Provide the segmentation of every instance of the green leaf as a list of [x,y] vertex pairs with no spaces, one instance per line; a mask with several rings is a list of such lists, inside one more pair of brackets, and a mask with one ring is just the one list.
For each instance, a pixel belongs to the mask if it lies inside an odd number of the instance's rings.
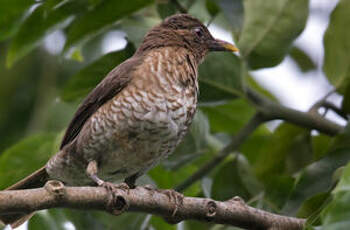
[[302,72],[308,72],[308,71],[316,69],[317,66],[316,65],[313,61],[308,55],[308,54],[303,51],[303,50],[299,48],[294,46],[290,51],[290,53],[289,53],[291,57],[295,62],[299,68]]
[[76,229],[84,229],[88,230],[101,229],[121,229],[136,230],[140,230],[146,216],[146,214],[142,213],[129,213],[131,212],[125,213],[117,217],[106,212],[87,210],[89,211],[82,210],[64,209],[60,209],[59,212],[63,223],[68,222],[72,223]]
[[233,33],[235,36],[235,40],[238,41],[243,25],[244,11],[243,4],[243,0],[219,0],[218,3],[223,13],[223,14],[228,21],[230,26],[232,29]]
[[[208,11],[206,7],[205,1],[201,0],[203,1],[193,1],[193,4],[189,3],[190,7],[186,7],[188,8],[188,13],[193,16],[200,20],[202,22],[206,22],[210,21],[212,17],[211,16]],[[185,5],[186,4],[182,5],[185,6]]]
[[33,0],[0,0],[0,41],[7,39],[16,33],[24,15],[26,11],[31,5],[35,3],[35,1]]
[[7,64],[10,68],[14,63],[27,54],[40,44],[40,41],[47,35],[51,32],[60,28],[64,27],[67,21],[76,13],[84,9],[83,5],[81,1],[67,1],[66,3],[60,4],[61,1],[57,0],[47,0],[41,5],[35,9],[32,13],[23,23],[13,39],[8,52],[7,59]]
[[[186,220],[184,223],[184,230],[215,230],[211,228],[213,224],[207,222],[203,222],[191,220]],[[221,228],[220,230],[222,230]]]
[[251,196],[251,195],[245,185],[244,181],[244,177],[241,176],[238,169],[240,162],[236,159],[229,161],[225,163],[217,170],[213,179],[212,192],[212,198],[216,200],[225,200],[230,199],[235,196],[239,196],[245,200],[248,200]]
[[323,134],[318,134],[320,135],[312,136],[312,140],[313,158],[316,160],[318,160],[327,154],[331,145],[332,138]]
[[128,0],[104,0],[93,9],[89,11],[80,17],[76,18],[72,23],[68,29],[67,36],[67,40],[64,49],[66,51],[73,46],[87,39],[96,34],[107,27],[112,25],[117,21],[124,17],[129,15],[134,12],[152,3],[152,0],[136,0],[132,1]]
[[235,134],[243,125],[247,123],[249,119],[253,116],[255,111],[253,107],[248,104],[245,100],[241,99],[237,99],[225,104],[214,106],[202,106],[201,108],[203,112],[207,115],[211,126],[211,131],[215,133],[216,132],[224,132],[232,134]]
[[324,46],[325,52],[323,69],[330,83],[334,85],[340,92],[344,92],[346,83],[350,76],[350,42],[349,44],[350,36],[350,31],[347,29],[350,22],[350,16],[348,12],[350,11],[350,1],[346,0],[341,0],[333,11],[330,18],[330,22],[326,32],[324,36]]
[[84,96],[98,84],[108,73],[110,71],[119,64],[128,58],[134,53],[135,49],[133,45],[129,43],[124,50],[112,52],[105,55],[100,58],[79,71],[77,74],[73,75],[66,85],[61,93],[62,99],[66,101],[71,101],[75,100]]
[[321,192],[328,192],[334,183],[332,173],[338,168],[346,164],[350,159],[349,149],[339,149],[330,153],[325,157],[318,161],[311,164],[301,171],[298,177],[294,190],[290,196],[289,200],[286,204],[283,209],[283,213],[291,215],[295,215],[302,204],[305,200]]
[[241,63],[238,57],[230,53],[213,53],[208,55],[204,62],[199,66],[199,80],[200,88],[201,92],[199,98],[200,102],[210,102],[231,99],[236,97],[242,94],[241,68],[240,67]]
[[166,3],[158,3],[156,7],[157,7],[157,11],[159,15],[162,19],[164,19],[169,16],[175,14],[177,9],[176,8],[174,4],[170,2]]
[[65,230],[64,222],[68,221],[67,220],[62,213],[62,211],[58,209],[51,209],[49,210],[43,210],[38,212],[29,220],[28,225],[28,230],[46,229],[55,230]]
[[333,189],[332,194],[338,195],[337,194],[337,193],[346,192],[350,192],[350,163],[348,163],[343,170],[343,173],[341,178],[338,184],[334,190]]
[[162,218],[158,216],[152,216],[152,219],[151,217],[150,223],[155,230],[177,230],[176,225],[170,225],[169,223],[165,222],[166,221]]
[[330,201],[330,193],[328,192],[321,192],[305,200],[299,210],[298,209],[297,217],[302,218],[309,218],[309,221],[312,221],[312,224],[316,225],[315,221],[319,222],[318,218],[320,213],[325,206],[328,201]]
[[259,68],[275,66],[281,62],[295,38],[301,33],[305,26],[308,14],[309,2],[308,0],[281,0],[277,1],[273,0],[248,0],[243,2],[244,4],[244,23],[238,46],[243,57],[247,58],[250,66],[255,69]]
[[240,154],[237,157],[238,165],[237,169],[239,174],[241,178],[245,178],[242,181],[242,182],[249,193],[250,194],[254,196],[258,195],[262,190],[263,188],[262,184],[259,182],[254,173],[252,167],[245,156]]
[[330,204],[324,210],[321,216],[324,230],[339,229],[339,230],[348,229],[350,225],[350,167],[350,163],[348,163],[345,169],[342,177],[336,188],[332,191],[333,199]]
[[206,3],[206,7],[210,15],[213,17],[217,15],[219,13],[220,9],[217,4],[214,0],[206,0],[205,5]]
[[333,138],[331,143],[328,149],[328,153],[330,153],[341,150],[349,150],[350,148],[350,144],[349,140],[350,136],[350,123],[348,123],[345,127],[343,132],[339,134],[334,138]]
[[280,210],[285,204],[288,200],[288,198],[290,194],[293,190],[295,183],[295,179],[290,176],[286,175],[278,174],[269,174],[263,181],[265,189],[265,201],[268,201],[269,207],[275,211],[280,211]]
[[252,165],[259,164],[259,156],[263,154],[265,154],[265,148],[262,146],[266,146],[271,142],[271,138],[273,138],[273,136],[271,132],[266,126],[267,125],[261,125],[245,140],[242,144],[240,148],[240,150],[249,161]]
[[[248,157],[251,161],[255,169],[256,174],[265,187],[265,198],[270,208],[275,211],[279,211],[285,204],[294,187],[294,183],[295,179],[291,176],[294,172],[299,170],[312,160],[312,152],[309,131],[303,129],[287,123],[282,123],[274,132],[272,135],[263,134],[260,138],[260,142],[256,143],[252,142],[252,145],[257,144],[255,155],[252,154],[255,152],[248,152]],[[246,145],[250,145],[248,141]]]
[[84,229],[88,230],[101,229],[109,229],[102,223],[104,222],[100,220],[104,218],[108,219],[109,220],[105,222],[109,224],[106,226],[110,226],[113,219],[118,219],[105,212],[99,212],[88,210],[90,211],[82,210],[67,209],[63,209],[61,210],[60,210],[62,214],[67,219],[65,220],[70,222],[74,225],[75,229]]
[[50,134],[44,133],[46,134],[40,134],[28,137],[11,147],[5,151],[0,155],[0,189],[3,189],[25,177],[46,164],[50,156],[54,154],[57,150],[55,143],[56,135]]
[[[268,175],[274,174],[287,173],[292,173],[304,166],[311,161],[312,155],[309,131],[291,124],[282,123],[274,132],[272,137],[267,145],[263,147],[264,151],[259,157],[255,165],[256,171],[260,178],[268,178]],[[265,162],[262,165],[261,162]]]

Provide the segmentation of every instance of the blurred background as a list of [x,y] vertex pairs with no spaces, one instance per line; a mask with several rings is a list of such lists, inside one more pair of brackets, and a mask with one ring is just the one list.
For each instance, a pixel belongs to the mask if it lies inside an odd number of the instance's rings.
[[[82,99],[110,70],[132,55],[149,29],[171,14],[186,11],[208,25],[214,37],[235,43],[242,51],[238,54],[210,54],[200,69],[200,106],[190,132],[172,157],[143,177],[140,183],[152,183],[161,188],[172,188],[191,175],[205,163],[214,157],[253,116],[257,108],[244,97],[244,87],[250,87],[283,106],[306,112],[316,103],[326,97],[339,110],[319,108],[319,113],[339,125],[346,126],[350,106],[350,88],[347,80],[349,67],[350,36],[345,27],[350,21],[350,5],[347,0],[178,0],[135,1],[91,0],[0,0],[0,189],[4,188],[43,165],[57,150],[64,131]],[[342,178],[344,167],[350,158],[350,147],[346,140],[347,133],[333,137],[288,123],[282,119],[266,122],[255,131],[235,154],[230,155],[212,171],[184,191],[185,195],[209,197],[222,200],[238,195],[244,198],[250,205],[278,213],[311,219],[309,229],[348,229],[350,225],[343,219],[342,228],[327,227],[336,222],[335,210],[325,211],[328,204],[336,202],[334,185]],[[125,214],[117,218],[98,212],[55,210],[41,211],[22,229],[89,229],[113,229],[118,226],[122,229],[216,229],[232,230],[237,228],[203,224],[189,221],[173,226],[166,224],[161,218],[143,214]]]

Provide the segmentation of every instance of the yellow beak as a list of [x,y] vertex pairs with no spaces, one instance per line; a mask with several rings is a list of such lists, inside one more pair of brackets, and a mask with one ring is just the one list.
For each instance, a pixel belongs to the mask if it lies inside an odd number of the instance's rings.
[[210,42],[209,46],[209,50],[212,51],[225,51],[236,52],[240,50],[235,46],[232,44],[225,41],[219,40],[220,39],[216,39],[211,42]]

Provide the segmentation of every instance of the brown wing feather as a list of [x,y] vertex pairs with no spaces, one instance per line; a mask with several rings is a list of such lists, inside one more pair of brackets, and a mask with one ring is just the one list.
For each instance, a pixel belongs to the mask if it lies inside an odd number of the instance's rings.
[[90,116],[95,112],[105,103],[112,98],[122,90],[128,83],[132,78],[132,73],[134,69],[138,66],[141,61],[139,57],[134,56],[127,60],[115,68],[94,88],[82,102],[70,123],[68,127],[61,143],[60,149],[74,140]]

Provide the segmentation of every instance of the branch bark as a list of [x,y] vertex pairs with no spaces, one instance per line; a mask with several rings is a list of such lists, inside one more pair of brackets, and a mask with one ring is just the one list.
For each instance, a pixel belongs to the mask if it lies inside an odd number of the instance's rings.
[[323,108],[325,109],[324,116],[327,112],[327,110],[331,110],[337,114],[345,120],[348,120],[348,116],[346,112],[345,112],[333,103],[325,100],[322,100],[314,105],[310,110],[311,114],[312,113],[318,114],[318,110],[321,108]]
[[222,202],[204,198],[183,197],[180,203],[176,204],[172,202],[168,195],[164,191],[142,187],[138,187],[127,191],[120,189],[115,190],[114,196],[110,196],[106,189],[101,187],[65,187],[60,181],[50,181],[42,188],[22,190],[0,191],[0,214],[19,213],[27,213],[44,209],[62,207],[78,209],[92,209],[103,210],[118,215],[125,211],[138,212],[144,212],[162,216],[172,223],[177,223],[184,220],[191,219],[235,226],[248,229],[270,230],[275,229],[302,230],[306,220],[296,218],[277,215],[251,207],[245,204],[241,198],[235,197],[229,200]]
[[250,101],[255,104],[257,108],[263,115],[267,120],[281,119],[288,122],[292,123],[305,128],[314,129],[328,135],[333,136],[338,134],[344,130],[344,127],[341,126],[319,115],[320,114],[302,112],[297,110],[292,109],[276,103],[259,94],[251,89],[247,89],[247,96]]

